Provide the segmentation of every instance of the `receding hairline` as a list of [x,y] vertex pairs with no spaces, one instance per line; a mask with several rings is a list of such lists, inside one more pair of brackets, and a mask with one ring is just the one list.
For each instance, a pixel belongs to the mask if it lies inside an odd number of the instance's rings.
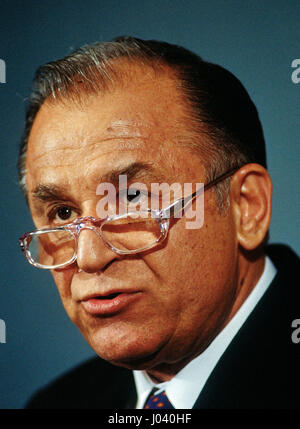
[[[46,102],[51,103],[58,101],[62,102],[67,101],[77,102],[81,103],[87,96],[110,92],[120,88],[125,87],[134,83],[134,78],[138,75],[145,77],[145,71],[155,79],[165,77],[171,81],[176,82],[179,90],[180,86],[180,79],[179,72],[174,68],[162,60],[140,56],[130,58],[128,57],[120,57],[108,60],[100,69],[95,64],[88,67],[84,75],[80,72],[74,73],[71,80],[66,84],[62,84],[62,86],[54,87],[48,96],[44,101],[40,107]],[[182,101],[186,98],[182,91]]]
[[[120,57],[109,61],[110,65],[110,71],[112,78],[108,84],[102,85],[102,80],[93,86],[85,85],[79,75],[74,77],[74,81],[63,91],[56,90],[55,94],[50,94],[41,105],[39,110],[43,107],[48,106],[54,108],[58,104],[65,106],[75,106],[81,109],[89,102],[90,97],[97,97],[102,94],[105,96],[113,93],[116,90],[131,88],[135,89],[136,84],[141,81],[151,84],[156,80],[159,85],[169,81],[171,90],[179,96],[176,99],[178,105],[180,105],[181,117],[182,122],[177,124],[179,131],[185,130],[179,133],[177,143],[186,148],[192,149],[199,155],[203,155],[203,162],[206,168],[210,164],[205,165],[209,158],[211,153],[210,146],[210,137],[204,122],[201,122],[184,90],[180,77],[180,72],[170,65],[155,58],[133,57],[135,58]],[[101,71],[97,70],[95,65],[95,76],[101,75]],[[145,71],[149,71],[148,75]],[[135,78],[138,77],[138,82]]]
[[[75,80],[75,85],[79,84],[75,92],[71,85],[68,91],[63,94],[59,92],[57,97],[49,96],[40,107],[40,109],[49,107],[54,109],[59,105],[64,107],[76,105],[75,108],[84,108],[85,103],[88,103],[90,97],[97,97],[102,94],[105,95],[112,93],[117,90],[130,86],[134,89],[136,82],[131,78],[134,76],[146,80],[151,84],[151,80],[155,79],[163,85],[166,79],[170,84],[170,88],[174,89],[178,95],[178,100],[181,106],[180,112],[182,113],[182,122],[177,124],[178,130],[178,138],[177,143],[184,148],[193,149],[199,155],[202,149],[204,154],[207,149],[207,145],[205,144],[206,136],[204,132],[201,139],[199,133],[199,120],[192,121],[193,112],[188,99],[181,87],[180,83],[180,79],[177,72],[167,65],[152,66],[150,63],[142,64],[135,59],[134,60],[121,58],[116,60],[114,77],[116,78],[115,82],[111,82],[111,86],[101,87],[96,91],[87,89]],[[201,160],[206,170],[205,161],[209,158],[205,156]],[[30,147],[30,131],[28,142],[28,151]],[[149,76],[144,75],[146,68],[149,72]],[[39,113],[38,111],[33,123],[32,129]],[[201,148],[199,144],[200,140],[204,141]],[[27,158],[26,160],[26,173],[27,171]],[[197,126],[194,130],[193,125]],[[196,144],[197,140],[197,147],[195,150]],[[25,181],[27,175],[25,173]]]

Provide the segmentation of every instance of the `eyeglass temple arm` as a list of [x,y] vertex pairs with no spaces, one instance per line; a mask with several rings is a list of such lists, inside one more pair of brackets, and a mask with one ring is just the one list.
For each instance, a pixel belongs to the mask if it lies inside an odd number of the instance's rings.
[[172,217],[178,212],[182,210],[200,194],[200,193],[205,191],[231,176],[240,168],[237,167],[233,169],[232,169],[213,180],[207,184],[203,186],[192,194],[185,198],[182,198],[176,201],[170,205],[170,206],[163,210],[164,212],[168,212],[169,216],[167,217]]

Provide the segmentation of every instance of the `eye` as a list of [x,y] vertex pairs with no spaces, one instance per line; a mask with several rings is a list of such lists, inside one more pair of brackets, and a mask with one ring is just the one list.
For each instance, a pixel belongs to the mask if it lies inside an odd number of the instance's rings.
[[140,199],[141,195],[142,195],[140,190],[136,189],[127,189],[126,192],[126,198],[128,202],[132,202],[137,203]]
[[145,195],[146,194],[142,191],[138,189],[129,188],[129,189],[120,190],[118,194],[119,200],[122,204],[129,204],[131,203],[136,204],[140,202]]
[[140,209],[148,209],[148,194],[147,190],[135,188],[129,188],[127,189],[119,190],[118,195],[118,207],[119,213],[123,213],[124,211]]
[[67,220],[71,218],[72,212],[73,210],[69,207],[60,207],[57,211],[56,215],[59,219],[63,220]]
[[54,207],[49,214],[49,219],[57,223],[62,222],[70,221],[73,218],[77,216],[77,214],[75,210],[71,207],[67,206],[60,206],[58,207]]

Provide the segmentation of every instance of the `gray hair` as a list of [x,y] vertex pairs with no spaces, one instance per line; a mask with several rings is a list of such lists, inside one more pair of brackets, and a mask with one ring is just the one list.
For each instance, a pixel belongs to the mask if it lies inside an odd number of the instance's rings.
[[[120,69],[116,60],[123,59],[162,71],[167,67],[175,72],[182,93],[191,108],[191,126],[199,133],[205,133],[208,137],[204,147],[197,141],[191,142],[191,146],[201,153],[205,152],[206,180],[210,181],[226,171],[254,161],[266,167],[265,143],[261,125],[256,108],[245,89],[237,78],[220,66],[202,60],[199,56],[180,46],[152,40],[147,41],[130,37],[119,37],[110,42],[100,42],[84,46],[62,59],[41,66],[36,72],[26,114],[25,128],[21,142],[18,163],[19,183],[24,194],[27,199],[26,178],[26,156],[29,135],[37,113],[45,100],[63,100],[70,97],[75,103],[79,101],[82,94],[89,93],[96,93],[102,90],[108,90],[114,84],[119,85]],[[217,199],[220,210],[226,205],[230,178],[216,186]]]

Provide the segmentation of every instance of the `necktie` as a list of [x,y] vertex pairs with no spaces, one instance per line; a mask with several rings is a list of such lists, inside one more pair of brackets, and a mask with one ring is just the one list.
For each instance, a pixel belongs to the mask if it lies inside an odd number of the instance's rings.
[[155,394],[156,389],[154,388],[150,394],[145,404],[144,409],[174,409],[173,405],[171,404],[166,395],[165,391],[160,392],[159,394]]

